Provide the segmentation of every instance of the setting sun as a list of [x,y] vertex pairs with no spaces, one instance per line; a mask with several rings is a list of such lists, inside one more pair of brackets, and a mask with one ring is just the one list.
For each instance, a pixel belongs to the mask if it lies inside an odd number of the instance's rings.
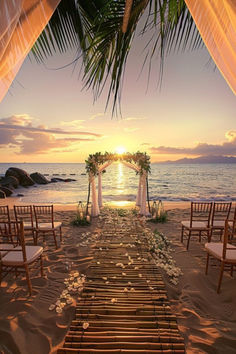
[[126,152],[126,148],[122,146],[118,146],[117,148],[116,146],[115,152],[120,155],[125,153]]

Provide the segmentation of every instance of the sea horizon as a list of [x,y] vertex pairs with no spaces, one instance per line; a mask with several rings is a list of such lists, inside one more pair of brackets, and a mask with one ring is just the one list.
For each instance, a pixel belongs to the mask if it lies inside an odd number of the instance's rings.
[[[179,164],[170,163],[163,164],[155,163],[151,163],[151,172],[148,179],[149,187],[149,200],[174,201],[172,202],[197,200],[204,201],[212,200],[215,201],[236,201],[235,183],[236,177],[236,164],[230,164],[215,163],[209,164]],[[77,162],[79,163],[0,163],[0,176],[3,176],[9,167],[16,167],[24,169],[28,173],[39,172],[46,176],[49,180],[54,177],[67,178],[75,179],[75,181],[66,183],[64,182],[50,183],[46,185],[37,185],[27,188],[21,187],[14,190],[13,196],[15,197],[19,194],[24,195],[19,197],[19,201],[24,203],[40,203],[71,204],[76,203],[80,200],[86,201],[88,192],[88,177],[85,170],[85,163]],[[138,177],[134,171],[126,167],[120,163],[113,163],[107,170],[103,177],[103,188],[102,190],[104,202],[121,201],[135,201],[138,187]]]

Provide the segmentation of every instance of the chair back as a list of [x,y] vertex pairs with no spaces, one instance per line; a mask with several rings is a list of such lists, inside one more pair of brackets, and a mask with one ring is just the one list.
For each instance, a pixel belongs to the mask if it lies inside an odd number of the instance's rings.
[[7,206],[0,206],[0,223],[8,222],[9,224],[10,220],[10,216],[9,207]]
[[53,205],[35,206],[34,204],[33,208],[35,217],[36,224],[36,228],[38,228],[39,223],[43,223],[48,222],[46,223],[51,223],[53,229],[54,227],[54,218]]
[[228,220],[230,214],[232,203],[233,202],[214,202],[213,204],[213,208],[211,221],[211,225],[213,225],[215,220],[219,221],[223,221]]
[[0,225],[0,245],[3,244],[10,243],[8,244],[18,245],[20,242],[19,232],[20,230],[20,223],[18,222],[7,222],[3,223],[3,221]]
[[210,225],[210,219],[212,208],[212,202],[191,202],[191,210],[190,227],[192,227],[193,220],[194,221],[200,221],[207,222],[207,227],[211,226]]
[[229,224],[228,220],[225,220],[224,236],[223,239],[223,247],[222,256],[223,260],[226,259],[227,253],[228,250],[233,251],[234,251],[236,255],[236,248],[231,246],[228,242],[229,236]]
[[33,218],[33,210],[31,205],[26,205],[28,206],[14,206],[14,212],[16,221],[18,222],[21,220],[25,222],[29,222],[32,228],[34,227]]
[[236,205],[235,203],[235,207],[233,216],[232,225],[230,225],[230,236],[232,240],[235,234],[236,236]]

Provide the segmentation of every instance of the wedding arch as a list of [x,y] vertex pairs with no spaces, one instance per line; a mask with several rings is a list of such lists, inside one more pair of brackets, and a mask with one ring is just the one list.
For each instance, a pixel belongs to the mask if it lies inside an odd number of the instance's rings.
[[[92,216],[98,216],[101,208],[103,204],[102,199],[102,175],[105,171],[105,169],[115,161],[119,161],[136,172],[139,176],[139,181],[137,194],[136,201],[136,205],[140,207],[140,214],[145,216],[149,214],[149,210],[146,206],[147,194],[148,193],[147,184],[148,173],[150,172],[150,157],[146,153],[138,152],[133,154],[129,153],[120,154],[112,153],[105,152],[104,154],[98,152],[94,154],[90,154],[86,161],[86,171],[88,175],[89,179],[89,192],[91,186],[92,202],[92,207],[91,212]],[[96,189],[96,177],[98,177],[98,195]]]

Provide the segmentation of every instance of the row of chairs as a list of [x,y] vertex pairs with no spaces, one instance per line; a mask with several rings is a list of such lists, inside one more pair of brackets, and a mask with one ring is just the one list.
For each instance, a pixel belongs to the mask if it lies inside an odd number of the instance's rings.
[[56,248],[58,248],[57,239],[58,232],[59,230],[60,241],[62,241],[62,223],[54,220],[54,214],[53,205],[45,205],[41,206],[35,205],[23,205],[13,207],[14,215],[14,221],[12,219],[8,205],[5,206],[0,206],[0,225],[4,223],[9,223],[9,227],[11,227],[11,221],[19,222],[22,220],[24,224],[24,231],[30,232],[33,238],[34,244],[37,245],[38,241],[38,237],[42,234],[45,241],[45,234],[53,235]]
[[[232,203],[230,202],[216,202],[212,203],[202,202],[192,202],[191,207],[190,220],[180,222],[182,223],[181,241],[182,243],[185,233],[187,236],[187,251],[189,248],[189,244],[191,236],[198,235],[200,243],[202,235],[207,235],[208,242],[205,245],[205,249],[207,253],[206,268],[205,273],[207,275],[210,256],[221,262],[219,280],[218,282],[217,293],[221,292],[220,291],[224,270],[226,266],[230,267],[232,277],[233,273],[233,269],[236,264],[236,247],[232,244],[234,237],[236,234],[236,205],[235,207],[232,218],[230,218],[230,214]],[[215,231],[220,237],[220,242],[212,242],[212,236]],[[221,239],[223,234],[223,240]]]
[[187,236],[187,242],[186,249],[189,249],[190,240],[192,236],[199,236],[199,242],[201,242],[201,236],[206,235],[208,239],[208,242],[210,242],[213,234],[215,233],[220,235],[221,238],[224,230],[226,220],[229,220],[229,229],[232,233],[232,238],[235,229],[236,217],[236,207],[231,221],[229,218],[232,206],[232,202],[191,202],[191,206],[190,219],[182,221],[181,224],[182,228],[181,233],[181,242],[183,242],[184,236]]

